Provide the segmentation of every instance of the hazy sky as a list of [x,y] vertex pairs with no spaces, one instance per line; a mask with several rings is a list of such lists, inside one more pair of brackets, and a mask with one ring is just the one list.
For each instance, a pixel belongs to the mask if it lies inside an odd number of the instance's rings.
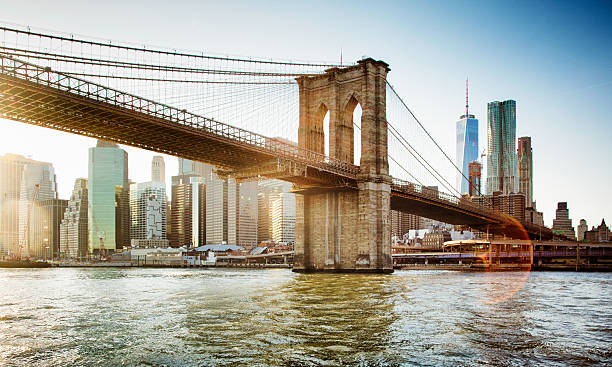
[[[486,147],[486,105],[489,101],[511,99],[517,100],[517,136],[532,136],[534,163],[534,197],[547,225],[551,225],[557,201],[567,201],[575,226],[580,218],[587,219],[589,226],[600,223],[603,216],[611,223],[612,149],[612,28],[610,21],[612,2],[505,1],[435,2],[335,1],[166,2],[96,1],[27,2],[0,1],[0,21],[114,40],[216,53],[259,57],[339,62],[341,48],[344,61],[355,61],[365,55],[390,63],[389,80],[415,113],[449,153],[455,152],[455,122],[464,109],[465,78],[469,75],[471,112],[480,120],[480,147]],[[11,152],[31,155],[35,159],[52,162],[56,168],[60,197],[68,198],[75,178],[87,176],[87,148],[96,143],[90,139],[0,119],[0,154]],[[127,147],[129,154],[130,178],[137,182],[149,180],[152,153]],[[177,174],[176,158],[166,157],[167,176]]]

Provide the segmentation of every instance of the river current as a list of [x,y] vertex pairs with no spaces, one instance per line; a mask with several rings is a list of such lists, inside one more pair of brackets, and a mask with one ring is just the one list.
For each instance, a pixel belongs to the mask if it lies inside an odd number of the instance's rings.
[[462,365],[521,366],[612,365],[612,273],[541,272],[523,273],[470,273],[439,271],[397,271],[390,275],[327,274],[297,274],[285,269],[263,270],[106,268],[102,269],[0,269],[0,366],[300,366],[339,365],[382,366],[451,366]]

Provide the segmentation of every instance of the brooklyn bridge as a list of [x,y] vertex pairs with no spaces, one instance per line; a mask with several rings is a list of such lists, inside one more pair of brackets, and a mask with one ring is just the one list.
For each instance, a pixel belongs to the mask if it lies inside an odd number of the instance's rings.
[[350,65],[220,56],[81,38],[70,35],[34,33],[29,30],[0,27],[0,118],[105,140],[215,165],[220,173],[240,180],[279,179],[292,182],[297,198],[294,269],[308,271],[337,271],[392,272],[390,210],[397,210],[502,236],[519,239],[553,237],[550,229],[521,221],[485,206],[474,203],[449,184],[460,171],[436,139],[402,99],[388,79],[390,68],[385,62],[366,57]]

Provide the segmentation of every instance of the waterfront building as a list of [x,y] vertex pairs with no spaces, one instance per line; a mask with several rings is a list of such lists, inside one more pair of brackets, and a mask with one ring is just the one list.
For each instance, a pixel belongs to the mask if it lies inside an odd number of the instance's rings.
[[129,206],[128,167],[128,154],[116,144],[98,140],[96,146],[89,149],[88,174],[88,224],[89,228],[88,249],[90,253],[98,252],[102,250],[112,252],[130,244],[129,237]]
[[147,247],[167,247],[168,243],[166,229],[166,188],[165,183],[158,181],[150,181],[152,182],[136,183],[130,185],[130,234],[132,246]]
[[487,188],[486,193],[490,195],[495,192],[500,192],[503,194],[518,193],[517,176],[516,133],[516,103],[513,99],[501,102],[497,101],[488,103],[488,144],[487,167]]
[[292,187],[291,183],[278,180],[267,180],[258,182],[258,242],[273,241],[272,212],[272,203],[278,198],[281,193],[288,193]]
[[271,223],[272,227],[272,240],[277,243],[284,242],[293,243],[295,239],[296,202],[295,194],[285,192],[281,192],[272,203],[272,219]]
[[256,182],[244,182],[239,184],[239,201],[237,231],[237,244],[241,246],[258,246],[258,227],[258,183]]
[[83,178],[77,178],[75,182],[73,190],[62,219],[60,226],[60,257],[78,258],[87,256],[88,248],[88,200],[87,179]]
[[584,241],[585,239],[585,232],[588,231],[588,227],[587,223],[585,219],[581,219],[579,224],[577,227],[577,240],[580,241]]
[[47,199],[34,201],[31,214],[28,247],[29,247],[29,255],[41,259],[50,259],[60,256],[60,226],[65,211],[68,204],[68,200],[56,199]]
[[567,202],[559,202],[557,208],[556,213],[556,217],[553,221],[552,231],[556,234],[563,235],[571,239],[575,239],[574,229],[572,225],[572,221],[569,217],[569,210],[567,207]]
[[534,207],[533,198],[533,169],[532,154],[531,137],[522,137],[518,139],[518,147],[517,151],[518,159],[518,192],[525,194],[526,207]]
[[156,182],[160,182],[165,183],[165,165],[164,158],[161,156],[154,156],[152,160],[151,173],[151,181]]
[[204,245],[206,240],[206,186],[204,182],[204,178],[196,175],[180,175],[171,177],[173,183],[171,192],[172,200],[172,208],[170,220],[172,231],[170,239],[170,243],[172,247],[189,246],[194,246],[196,247]]
[[457,176],[457,189],[462,195],[470,192],[469,177],[469,167],[470,163],[475,161],[479,158],[478,129],[478,121],[474,115],[469,114],[468,105],[468,98],[467,79],[466,81],[466,108],[465,115],[460,116],[459,120],[456,124],[456,165],[461,171]]
[[473,196],[482,195],[481,186],[482,165],[479,161],[474,161],[469,164],[469,190],[468,195]]
[[442,250],[443,243],[447,241],[451,241],[452,237],[449,231],[436,231],[429,233],[424,233],[422,241],[422,248]]

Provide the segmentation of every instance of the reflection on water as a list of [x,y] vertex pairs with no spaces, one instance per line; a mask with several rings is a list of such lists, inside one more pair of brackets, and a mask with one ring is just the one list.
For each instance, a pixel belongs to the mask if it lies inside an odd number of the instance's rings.
[[400,271],[390,275],[325,274],[295,274],[287,270],[100,269],[0,269],[0,365],[145,365],[149,366],[200,365],[296,365],[432,365],[604,365],[611,362],[612,318],[610,307],[612,276],[607,274],[545,273],[465,273],[434,271]]

